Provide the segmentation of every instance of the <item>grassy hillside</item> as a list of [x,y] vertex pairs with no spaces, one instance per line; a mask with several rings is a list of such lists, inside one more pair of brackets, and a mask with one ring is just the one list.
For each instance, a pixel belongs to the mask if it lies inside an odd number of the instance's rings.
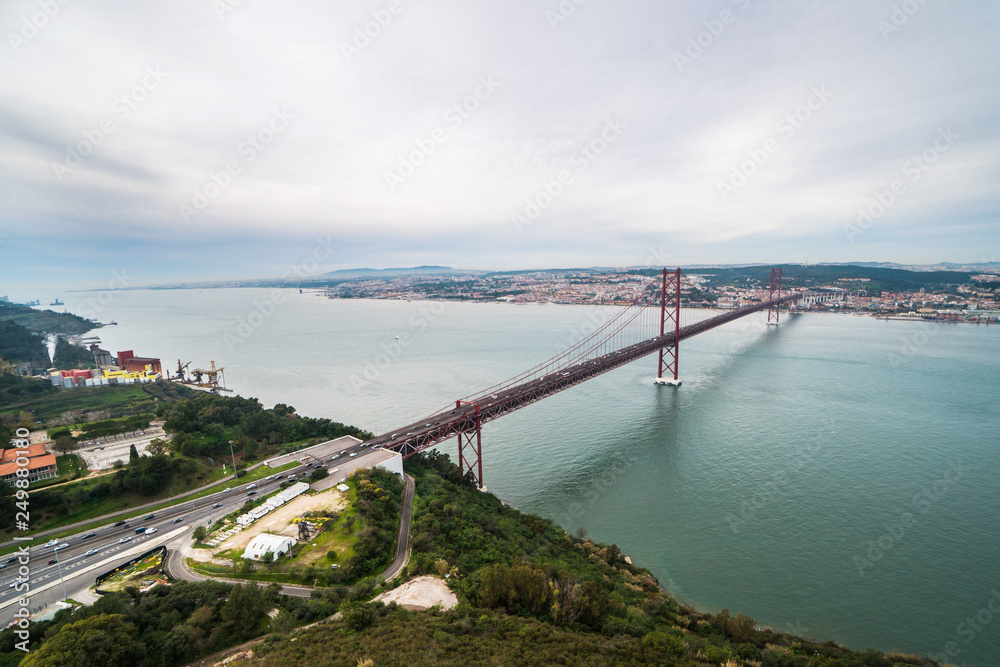
[[10,375],[0,375],[0,417],[17,415],[23,411],[32,413],[36,421],[40,423],[57,418],[68,412],[108,411],[108,418],[154,411],[161,404],[200,393],[175,383],[161,382],[137,385],[70,389],[61,391],[55,388],[46,380],[34,378],[20,378]]
[[724,611],[714,616],[680,605],[660,589],[654,577],[644,568],[627,563],[616,546],[573,538],[549,520],[508,508],[492,495],[479,492],[445,457],[419,456],[406,463],[417,484],[409,575],[430,572],[449,575],[448,583],[459,596],[460,605],[450,612],[416,613],[380,605],[343,604],[343,620],[321,625],[290,637],[273,637],[255,650],[258,656],[250,664],[270,667],[372,664],[381,666],[502,664],[507,665],[779,665],[787,667],[890,667],[935,665],[929,659],[870,651],[855,652],[830,642],[820,643],[758,627],[752,619]]

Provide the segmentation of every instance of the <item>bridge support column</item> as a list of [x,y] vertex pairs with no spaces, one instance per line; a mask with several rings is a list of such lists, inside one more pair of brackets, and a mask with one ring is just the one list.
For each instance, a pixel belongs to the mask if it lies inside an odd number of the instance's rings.
[[[474,430],[463,431],[458,433],[459,465],[462,476],[472,473],[480,490],[486,490],[483,481],[481,436],[481,417],[479,404],[473,403],[465,403],[475,407],[475,421]],[[464,401],[458,400],[455,408],[460,408]]]
[[669,273],[665,267],[662,272],[660,337],[668,332],[671,324],[674,331],[674,340],[672,345],[660,349],[659,354],[657,379],[653,382],[657,384],[676,386],[682,385],[678,378],[679,360],[680,302],[681,268]]
[[[781,298],[782,269],[780,267],[771,269],[771,281],[769,295],[769,301]],[[780,305],[773,306],[768,309],[767,325],[779,326]]]

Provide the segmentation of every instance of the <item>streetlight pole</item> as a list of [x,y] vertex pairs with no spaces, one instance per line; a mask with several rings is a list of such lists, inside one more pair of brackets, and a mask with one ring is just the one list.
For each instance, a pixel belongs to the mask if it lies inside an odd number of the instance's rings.
[[68,600],[68,593],[67,593],[63,576],[61,569],[61,563],[58,555],[58,551],[59,550],[55,551],[55,556],[61,584],[64,595],[64,601]]
[[238,478],[234,453],[233,446],[233,441],[229,439],[229,444],[230,446],[233,465],[234,475],[234,481],[238,481]]

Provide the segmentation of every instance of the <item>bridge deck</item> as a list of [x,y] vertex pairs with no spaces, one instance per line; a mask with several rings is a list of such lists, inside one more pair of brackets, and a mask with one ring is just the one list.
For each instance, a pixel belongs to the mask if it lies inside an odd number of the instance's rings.
[[[422,420],[394,430],[369,440],[368,444],[375,445],[401,453],[404,459],[420,451],[450,438],[476,429],[476,409],[472,403],[479,405],[481,424],[492,420],[609,371],[656,352],[662,348],[674,345],[674,332],[670,332],[530,381],[473,398],[452,410],[438,413]],[[793,302],[803,297],[801,292],[784,297],[743,307],[681,328],[678,342],[753,313],[768,309],[773,306]]]

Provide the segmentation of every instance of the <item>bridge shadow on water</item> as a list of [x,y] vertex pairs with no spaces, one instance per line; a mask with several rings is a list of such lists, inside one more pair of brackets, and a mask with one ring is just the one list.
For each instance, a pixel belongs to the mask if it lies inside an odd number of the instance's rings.
[[[629,493],[628,480],[654,474],[659,491],[666,496],[685,493],[686,482],[679,462],[687,447],[705,434],[703,422],[712,411],[705,406],[719,401],[718,410],[724,410],[728,395],[716,396],[726,382],[744,382],[755,358],[776,356],[781,327],[751,326],[731,333],[733,343],[698,344],[696,338],[681,345],[681,379],[690,378],[679,387],[652,384],[655,357],[647,357],[569,392],[597,391],[599,396],[585,396],[573,407],[554,401],[543,409],[567,410],[577,406],[598,409],[608,417],[597,422],[597,430],[578,432],[576,423],[565,424],[571,435],[553,434],[560,442],[571,436],[579,453],[573,457],[571,465],[552,466],[547,472],[544,486],[535,489],[525,509],[544,513],[571,532],[587,525],[587,516],[601,505],[616,503],[615,496]],[[604,400],[607,395],[623,397],[628,401]],[[588,424],[596,423],[591,415],[585,415]],[[540,419],[534,408],[531,420]],[[487,447],[486,460],[489,466],[490,454]]]

